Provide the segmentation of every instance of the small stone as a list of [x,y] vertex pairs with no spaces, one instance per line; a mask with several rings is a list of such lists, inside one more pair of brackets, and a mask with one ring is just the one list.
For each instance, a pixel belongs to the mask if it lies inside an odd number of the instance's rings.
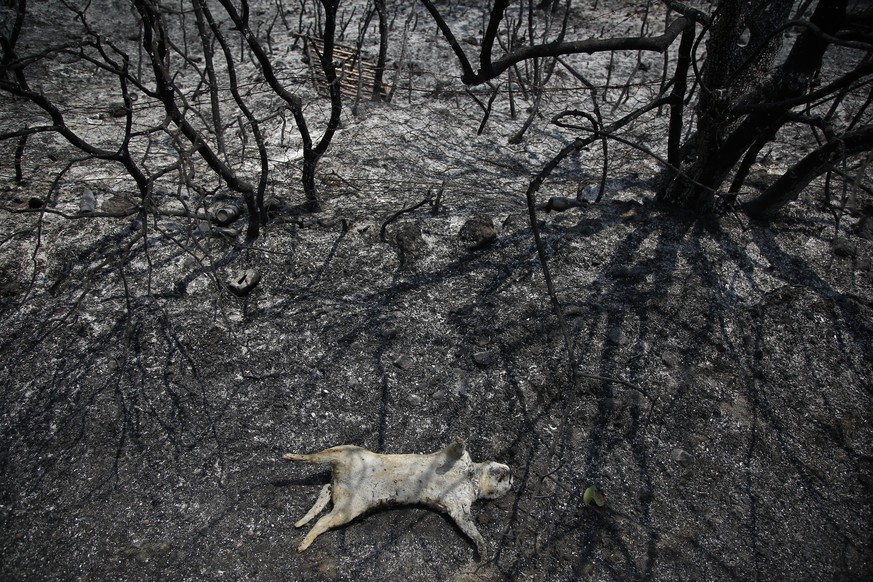
[[343,231],[346,231],[348,228],[346,219],[343,217],[331,216],[333,217],[325,217],[317,219],[317,223],[320,227],[329,229],[337,226],[341,226]]
[[220,226],[227,226],[234,222],[239,216],[239,209],[234,206],[224,206],[212,212],[212,219],[214,223]]
[[264,208],[270,216],[274,216],[278,214],[282,211],[283,207],[283,202],[279,198],[273,197],[269,197],[264,202]]
[[474,362],[480,366],[488,366],[496,362],[498,354],[496,350],[487,350],[483,351],[475,352],[472,357]]
[[615,327],[610,330],[607,337],[608,341],[613,344],[619,346],[626,345],[627,339],[625,335],[619,327]]
[[675,461],[684,467],[688,467],[694,464],[695,462],[694,456],[684,450],[680,448],[674,448],[671,454],[671,458]]
[[124,103],[117,103],[109,106],[108,113],[110,117],[116,118],[123,117],[127,115],[128,110]]
[[638,213],[636,207],[631,207],[620,216],[625,220],[634,220],[638,219]]
[[404,370],[408,370],[412,367],[414,362],[408,355],[402,354],[393,360],[393,365],[400,369]]
[[529,222],[528,218],[524,215],[520,214],[510,214],[502,221],[502,227],[504,231],[511,230],[515,229],[529,226]]
[[96,199],[94,193],[87,187],[82,194],[79,203],[79,213],[84,214],[94,212],[96,208]]
[[547,210],[561,212],[574,208],[587,206],[587,202],[571,198],[561,197],[551,197],[547,203]]
[[674,352],[666,351],[661,354],[661,359],[668,368],[674,369],[678,368],[680,363],[679,358]]
[[455,384],[454,389],[455,394],[462,397],[466,398],[470,396],[471,391],[470,387],[468,383],[462,380],[458,380]]
[[853,257],[856,253],[856,249],[855,245],[845,238],[835,238],[832,243],[832,248],[835,255],[842,257]]
[[407,400],[411,405],[415,406],[419,406],[421,405],[423,401],[422,397],[416,394],[410,394],[407,396]]
[[497,232],[490,217],[478,215],[472,217],[466,221],[459,231],[459,236],[467,245],[470,250],[481,248],[491,244],[497,237]]
[[401,260],[404,264],[413,262],[421,256],[426,246],[422,233],[420,225],[416,222],[404,222],[397,226],[396,230],[392,233],[392,238],[400,251]]
[[132,213],[136,208],[136,203],[129,198],[123,195],[116,195],[104,201],[101,205],[101,210],[108,213],[116,213],[121,214]]
[[587,310],[584,306],[576,305],[568,305],[564,307],[564,317],[575,317],[582,316],[586,314]]
[[237,296],[242,297],[247,295],[259,284],[261,277],[260,272],[255,269],[250,269],[243,272],[235,274],[228,278],[226,282],[230,292]]

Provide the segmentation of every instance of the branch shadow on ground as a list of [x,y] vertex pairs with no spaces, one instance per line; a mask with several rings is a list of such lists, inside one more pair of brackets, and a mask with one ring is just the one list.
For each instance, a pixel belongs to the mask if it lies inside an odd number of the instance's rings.
[[[560,578],[598,573],[614,579],[699,576],[738,579],[773,571],[780,559],[767,554],[786,527],[804,527],[800,511],[774,507],[789,478],[801,484],[792,496],[834,535],[817,556],[839,543],[837,568],[866,551],[854,528],[839,528],[852,510],[869,511],[851,487],[840,501],[825,501],[835,486],[847,487],[869,454],[859,440],[868,417],[870,390],[861,383],[834,397],[818,356],[863,379],[871,362],[869,307],[837,289],[767,229],[755,226],[748,235],[716,224],[666,216],[653,209],[623,204],[592,206],[573,223],[552,221],[543,228],[549,256],[584,373],[625,380],[637,388],[590,378],[572,387],[556,320],[543,295],[532,242],[525,229],[506,233],[490,248],[454,257],[431,268],[391,271],[383,283],[348,293],[338,284],[359,262],[354,238],[338,232],[313,277],[272,286],[270,301],[255,298],[236,324],[226,325],[234,300],[215,300],[211,322],[183,317],[191,282],[251,251],[232,248],[171,291],[154,298],[114,296],[113,323],[97,332],[83,324],[88,305],[72,301],[87,289],[78,274],[100,263],[96,244],[64,270],[56,305],[15,317],[35,330],[73,309],[74,318],[25,350],[23,324],[2,344],[11,357],[39,358],[47,371],[35,392],[11,382],[3,390],[4,504],[13,507],[23,491],[43,496],[51,480],[70,473],[65,455],[98,457],[89,467],[97,478],[89,493],[76,483],[57,497],[68,506],[112,498],[115,487],[140,478],[144,487],[165,487],[144,476],[151,461],[179,474],[214,463],[214,479],[262,454],[278,458],[272,447],[249,439],[283,439],[312,450],[351,441],[385,453],[429,450],[455,436],[465,436],[476,460],[495,459],[513,466],[516,484],[511,498],[478,509],[492,516],[482,533],[492,542],[496,570],[512,579],[533,573]],[[341,531],[339,542],[354,571],[364,576],[408,534],[435,522],[419,517],[366,547]],[[595,483],[608,495],[604,509],[584,504],[583,491]],[[744,564],[732,559],[709,531],[737,532],[728,540]],[[817,331],[822,340],[799,356],[787,348]],[[182,255],[156,255],[149,269],[159,273]],[[290,475],[275,483],[313,487],[317,480]],[[404,370],[396,356],[418,348],[411,366]],[[109,265],[94,273],[102,281],[120,276]],[[4,372],[20,381],[36,367]],[[672,456],[675,450],[691,451],[687,466]],[[472,360],[480,348],[496,355],[480,363]],[[862,410],[849,417],[838,398]],[[829,469],[855,471],[841,482]],[[808,322],[795,316],[799,308],[815,314]],[[827,451],[840,453],[844,460],[822,460]],[[147,273],[127,271],[128,277],[140,281]],[[761,280],[762,259],[773,266]],[[292,337],[279,343],[274,328]],[[347,385],[352,373],[366,380]],[[298,510],[309,500],[288,501]]]

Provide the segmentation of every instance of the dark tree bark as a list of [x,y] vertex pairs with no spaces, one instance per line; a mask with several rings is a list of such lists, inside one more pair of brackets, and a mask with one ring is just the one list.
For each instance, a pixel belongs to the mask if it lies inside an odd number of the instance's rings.
[[377,13],[379,34],[379,51],[376,64],[375,77],[372,89],[372,100],[376,101],[382,99],[384,83],[383,79],[387,59],[388,41],[388,19],[385,0],[374,0],[375,8]]
[[744,205],[745,211],[753,217],[764,219],[771,218],[784,206],[795,199],[812,181],[830,169],[842,159],[873,149],[873,125],[866,125],[845,134],[838,139],[825,144],[810,153],[798,162],[759,196]]
[[683,31],[678,54],[676,69],[673,78],[673,87],[670,98],[670,120],[667,149],[668,155],[668,161],[674,169],[680,165],[680,149],[683,125],[683,116],[685,108],[684,100],[686,95],[688,71],[691,63],[691,51],[695,36],[695,27],[693,24]]
[[[700,212],[708,212],[714,209],[715,195],[735,167],[751,149],[760,149],[788,119],[791,99],[806,94],[820,66],[825,52],[831,43],[822,33],[831,37],[837,33],[844,20],[846,0],[819,1],[809,25],[798,38],[785,61],[770,80],[757,90],[737,80],[737,75],[757,64],[738,60],[740,54],[747,51],[733,50],[737,43],[732,41],[747,16],[742,15],[741,3],[722,2],[713,26],[704,73],[701,80],[702,92],[698,109],[698,129],[689,152],[689,162],[682,167],[683,172],[672,181],[660,196],[661,200],[671,205]],[[734,108],[757,100],[775,105],[742,117],[734,113]],[[747,59],[761,58],[759,53],[752,53]],[[774,33],[780,32],[782,27],[776,27]]]
[[[725,115],[724,109],[728,102],[727,87],[736,50],[735,40],[739,35],[743,20],[743,4],[739,2],[723,2],[718,9],[718,14],[711,27],[709,40],[707,44],[707,58],[700,81],[701,90],[697,110],[698,130],[694,137],[695,165],[702,168],[709,164],[711,157],[717,155],[718,144],[723,139]],[[714,201],[714,189],[710,181],[700,179],[699,173],[692,168],[687,171],[690,177],[705,187],[701,187],[682,179],[681,174],[673,170],[667,170],[673,176],[666,200],[679,206],[695,210],[711,207]],[[674,145],[672,163],[682,162],[678,158],[678,146]]]

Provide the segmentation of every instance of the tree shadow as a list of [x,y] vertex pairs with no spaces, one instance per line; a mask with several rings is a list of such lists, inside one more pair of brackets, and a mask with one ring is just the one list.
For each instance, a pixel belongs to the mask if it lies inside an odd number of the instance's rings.
[[[779,235],[755,226],[747,233],[711,222],[672,217],[646,205],[611,203],[593,206],[571,219],[551,219],[543,228],[546,249],[584,375],[579,387],[571,385],[562,341],[542,288],[534,247],[526,230],[509,230],[487,249],[456,253],[413,270],[397,267],[354,288],[344,278],[380,254],[343,229],[324,228],[318,262],[307,263],[312,276],[277,278],[243,301],[208,292],[214,308],[186,316],[205,295],[193,283],[244,257],[254,266],[277,273],[304,252],[299,228],[282,231],[292,242],[280,258],[245,247],[230,247],[151,298],[123,291],[122,277],[110,265],[95,272],[102,285],[114,277],[115,290],[101,296],[113,323],[96,331],[83,324],[95,306],[74,300],[89,289],[77,274],[100,262],[96,243],[66,270],[47,309],[15,315],[20,325],[2,343],[10,358],[42,358],[51,374],[24,385],[3,387],[3,461],[4,503],[12,506],[23,491],[44,495],[49,481],[70,472],[69,455],[103,455],[89,465],[94,477],[88,493],[76,482],[67,501],[112,500],[117,488],[139,478],[144,487],[166,487],[144,476],[150,463],[180,474],[205,466],[221,492],[225,472],[250,465],[256,456],[280,457],[268,441],[309,451],[349,441],[382,452],[426,452],[456,436],[465,436],[474,459],[504,461],[514,469],[513,497],[478,507],[500,517],[480,526],[494,553],[492,565],[506,578],[521,578],[535,571],[558,579],[597,572],[608,578],[695,577],[743,578],[773,571],[780,558],[767,555],[774,542],[773,496],[782,488],[757,467],[769,461],[800,484],[792,499],[804,504],[829,532],[837,532],[857,500],[826,501],[836,481],[821,472],[830,466],[806,451],[810,436],[816,451],[837,451],[857,473],[868,454],[859,441],[867,408],[850,417],[829,383],[835,377],[817,362],[817,350],[860,380],[846,404],[869,404],[870,388],[862,383],[871,362],[868,306],[861,299],[835,289],[816,267],[780,244]],[[363,572],[418,530],[418,518],[368,546],[350,548],[350,571]],[[128,287],[139,289],[149,273],[165,273],[184,254],[154,251],[150,267],[143,259],[123,271]],[[807,334],[817,325],[833,331],[834,340],[805,351],[769,353],[775,343]],[[792,310],[810,307],[829,316],[773,337],[772,330],[792,319]],[[725,520],[726,537],[750,563],[739,564],[704,533],[718,527],[717,519]],[[803,374],[811,378],[800,396],[820,393],[822,405],[793,404],[787,392]],[[590,483],[602,488],[608,501],[603,509],[584,504],[583,492]],[[851,529],[833,538],[863,554],[863,544]],[[274,484],[316,486],[315,478],[281,477]],[[47,334],[39,331],[68,312],[76,316]],[[670,456],[677,448],[691,453],[690,468]],[[4,373],[18,379],[38,368],[30,367]],[[428,530],[437,540],[459,534]],[[789,524],[801,523],[796,513],[787,512]],[[843,572],[852,555],[842,549]],[[773,265],[761,279],[763,261]],[[32,332],[41,342],[24,344]],[[292,501],[300,510],[310,499]],[[476,362],[480,350],[493,355]],[[596,378],[618,378],[633,386]]]

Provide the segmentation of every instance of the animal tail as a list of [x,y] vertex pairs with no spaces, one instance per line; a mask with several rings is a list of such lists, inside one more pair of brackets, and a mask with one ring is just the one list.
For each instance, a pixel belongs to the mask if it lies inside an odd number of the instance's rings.
[[302,454],[286,453],[282,458],[288,461],[300,461],[304,462],[315,463],[319,462],[312,458],[317,455],[306,454]]
[[287,453],[281,457],[287,461],[302,461],[305,463],[310,463],[314,464],[331,462],[329,461],[331,460],[320,453],[314,453],[310,455],[299,455],[295,453]]
[[300,461],[315,464],[335,463],[337,460],[337,452],[333,449],[327,449],[316,453],[306,454],[287,453],[282,457],[288,461]]

